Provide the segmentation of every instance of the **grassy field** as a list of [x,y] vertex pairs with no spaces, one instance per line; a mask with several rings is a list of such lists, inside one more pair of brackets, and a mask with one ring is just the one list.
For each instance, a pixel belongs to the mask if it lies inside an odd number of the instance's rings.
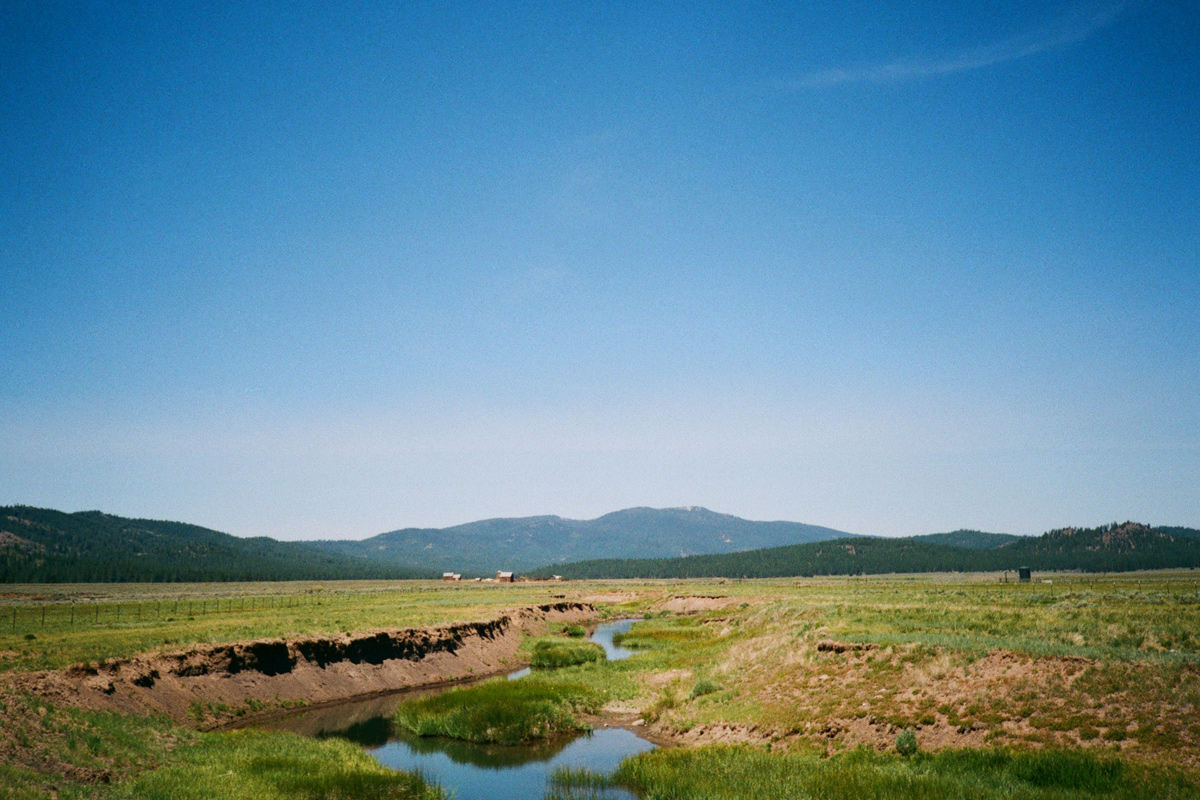
[[779,754],[743,746],[711,746],[698,748],[654,751],[625,760],[613,775],[597,775],[582,771],[560,770],[553,775],[553,789],[547,800],[581,800],[592,796],[595,789],[617,786],[630,789],[647,800],[682,798],[700,800],[886,800],[897,797],[913,800],[1084,800],[1090,798],[1137,800],[1150,797],[1166,800],[1185,800],[1196,797],[1197,786],[1177,771],[1161,771],[1082,751],[945,750],[908,759],[863,748],[827,758],[804,752]]
[[490,617],[502,609],[552,601],[563,592],[561,584],[449,584],[432,581],[352,581],[316,583],[140,584],[39,586],[9,585],[0,596],[0,671],[46,669],[164,649],[175,649],[192,644],[345,633],[395,627],[420,626]]
[[[622,582],[498,585],[386,582],[9,588],[0,602],[0,671],[17,672],[207,642],[350,632],[490,617],[502,609],[560,599],[594,599],[608,616],[645,616],[622,641],[640,654],[626,661],[589,663],[541,673],[540,681],[584,686],[611,713],[640,717],[648,727],[689,747],[650,754],[627,764],[616,777],[652,797],[733,797],[745,774],[809,776],[780,779],[773,797],[847,796],[851,788],[812,795],[811,785],[863,787],[857,796],[964,797],[1200,796],[1196,782],[1200,758],[1200,574],[1185,571],[1112,576],[1048,575],[1028,584],[1000,583],[995,575],[902,576],[754,581]],[[0,697],[6,707],[1,797],[93,796],[189,796],[176,787],[205,786],[226,762],[251,797],[318,797],[343,779],[367,796],[419,797],[433,789],[370,777],[372,766],[332,743],[291,742],[279,745],[297,760],[276,770],[255,752],[272,748],[253,737],[193,733],[160,721],[76,712],[8,692]],[[1067,785],[1080,764],[1098,774],[1117,771],[1105,790]],[[307,787],[273,780],[303,761],[305,774],[324,777]],[[896,738],[911,730],[919,752],[907,760],[896,754]],[[16,607],[17,630],[4,630]]]

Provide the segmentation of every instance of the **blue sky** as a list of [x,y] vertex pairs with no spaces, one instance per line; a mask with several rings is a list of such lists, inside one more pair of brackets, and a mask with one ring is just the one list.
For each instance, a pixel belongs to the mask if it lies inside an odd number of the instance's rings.
[[809,4],[441,4],[233,5],[8,3],[0,18],[0,425],[0,502],[184,520],[246,536],[354,538],[404,526],[542,513],[585,518],[632,505],[699,505],[752,518],[802,520],[860,533],[900,535],[970,527],[1021,533],[1122,519],[1200,526],[1200,9],[1186,2],[862,3]]

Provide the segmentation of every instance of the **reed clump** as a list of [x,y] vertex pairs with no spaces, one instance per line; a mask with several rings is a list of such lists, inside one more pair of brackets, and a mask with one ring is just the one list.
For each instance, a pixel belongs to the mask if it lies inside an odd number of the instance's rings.
[[469,687],[451,690],[439,695],[411,700],[401,705],[392,719],[397,726],[420,736],[443,736],[481,743],[518,744],[557,734],[589,729],[573,715],[579,712],[595,713],[603,703],[602,694],[581,683],[547,681],[531,676],[516,681],[495,680]]
[[248,730],[204,735],[196,745],[185,749],[169,764],[115,788],[112,794],[115,800],[233,800],[244,797],[259,800],[315,800],[319,798],[354,798],[364,800],[444,800],[447,794],[418,775],[385,768],[354,743],[335,739],[318,740],[277,732]]
[[985,800],[1083,800],[1100,796],[1112,800],[1142,800],[1146,798],[1194,798],[1199,787],[1182,772],[1136,764],[1082,750],[947,750],[904,757],[880,754],[865,747],[828,758],[805,752],[780,754],[745,746],[712,746],[697,748],[660,749],[625,760],[611,776],[561,775],[562,796],[604,784],[624,786],[646,797],[701,797],[711,800],[769,800],[813,798],[864,800],[903,797],[918,800],[969,797]]
[[530,663],[534,669],[554,669],[601,661],[606,658],[603,648],[594,643],[569,639],[547,638],[536,641]]

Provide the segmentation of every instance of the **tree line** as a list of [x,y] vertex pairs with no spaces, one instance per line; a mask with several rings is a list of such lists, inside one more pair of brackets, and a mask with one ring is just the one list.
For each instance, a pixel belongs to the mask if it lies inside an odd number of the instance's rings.
[[602,559],[555,565],[534,571],[533,576],[556,574],[571,579],[746,577],[754,578],[938,572],[973,572],[1015,570],[1023,566],[1042,571],[1122,572],[1135,570],[1200,567],[1200,531],[1185,528],[1155,529],[1136,523],[1117,523],[1090,529],[1061,528],[1036,537],[1021,538],[990,549],[967,548],[916,540],[860,537],[723,554],[657,559]]

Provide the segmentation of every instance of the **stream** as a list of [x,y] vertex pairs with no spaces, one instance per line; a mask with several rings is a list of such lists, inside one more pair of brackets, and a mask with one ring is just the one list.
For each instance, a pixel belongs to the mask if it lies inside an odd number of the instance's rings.
[[[420,737],[394,729],[389,720],[400,703],[413,698],[438,693],[450,687],[419,689],[301,712],[261,723],[263,727],[322,738],[336,736],[354,741],[384,765],[394,769],[420,772],[425,778],[442,786],[456,800],[537,800],[546,794],[548,775],[558,767],[584,768],[605,773],[613,771],[623,759],[653,749],[655,745],[622,728],[602,728],[586,733],[563,736],[526,745],[510,746],[479,744],[437,737]],[[604,647],[608,660],[623,660],[634,653],[613,643],[614,634],[627,632],[635,620],[630,619],[600,624],[588,639]],[[616,789],[599,792],[592,796],[620,800],[634,800],[633,794]],[[527,668],[508,675],[515,680],[530,672]]]

